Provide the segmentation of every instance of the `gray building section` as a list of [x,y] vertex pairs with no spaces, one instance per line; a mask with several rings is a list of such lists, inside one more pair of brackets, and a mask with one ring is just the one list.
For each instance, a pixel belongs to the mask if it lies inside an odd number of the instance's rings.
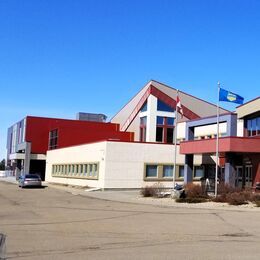
[[26,118],[25,118],[8,128],[7,137],[7,162],[6,162],[8,169],[16,176],[17,180],[21,174],[30,172],[35,171],[35,167],[31,167],[31,162],[34,162],[35,160],[32,161],[31,156],[31,144],[30,142],[26,142]]
[[82,112],[78,112],[76,115],[76,119],[79,120],[84,121],[101,122],[106,122],[107,116],[103,114],[89,113]]
[[[215,117],[211,117],[207,118],[204,118],[187,122],[186,127],[186,141],[190,141],[194,140],[194,132],[196,127],[197,127],[216,124],[217,122],[217,118]],[[232,113],[230,114],[219,115],[219,123],[223,123],[226,122],[227,124],[227,130],[226,135],[229,136],[236,136],[237,134],[237,115]],[[225,164],[225,183],[235,186],[235,180],[234,176],[235,172],[235,167],[232,154],[227,153],[227,160]],[[193,171],[194,163],[193,165],[194,155],[192,154],[187,154],[185,155],[184,178],[184,183],[187,183],[192,182],[193,178]]]
[[8,159],[10,154],[15,153],[19,151],[19,144],[21,144],[25,142],[26,126],[26,118],[23,119],[15,124],[9,128],[8,127],[7,138],[7,159]]

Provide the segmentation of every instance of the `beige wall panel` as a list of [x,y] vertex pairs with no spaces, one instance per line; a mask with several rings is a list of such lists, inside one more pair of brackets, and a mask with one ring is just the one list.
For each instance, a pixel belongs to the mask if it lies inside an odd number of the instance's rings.
[[140,131],[140,119],[138,115],[133,121],[127,130],[129,132],[134,132],[134,141],[139,141]]
[[244,136],[244,120],[238,119],[237,122],[237,136],[242,137]]
[[[144,163],[159,163],[172,164],[174,159],[174,145],[169,145],[134,143],[108,142],[107,148],[106,165],[105,188],[139,188],[143,187],[147,185],[153,185],[155,182],[146,182],[143,180],[144,168]],[[177,164],[184,164],[184,155],[177,155]],[[172,182],[161,182],[166,187],[172,187]]]
[[[147,143],[109,142],[99,142],[99,143],[76,146],[68,148],[54,150],[47,153],[46,176],[46,181],[66,184],[104,188],[140,188],[149,185],[153,185],[157,182],[152,182],[144,181],[144,169],[145,163],[164,164],[173,164],[174,160],[174,145],[155,144]],[[52,177],[51,173],[53,164],[62,164],[91,163],[98,162],[99,164],[99,180],[78,179],[62,177]],[[184,155],[179,155],[179,146],[177,146],[177,164],[184,165]],[[194,164],[202,164],[202,157],[198,155],[194,156]],[[166,187],[172,187],[172,181],[163,181],[162,184]]]
[[[46,181],[67,184],[84,186],[97,187],[103,187],[104,185],[105,162],[106,150],[106,142],[100,142],[98,143],[88,144],[49,151],[47,152],[46,169]],[[98,161],[99,165],[99,179],[97,180],[78,179],[74,178],[52,177],[52,164],[76,164],[93,163]]]

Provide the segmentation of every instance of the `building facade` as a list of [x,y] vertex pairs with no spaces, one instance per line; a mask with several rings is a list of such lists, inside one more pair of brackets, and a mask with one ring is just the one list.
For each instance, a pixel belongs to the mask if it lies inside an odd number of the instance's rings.
[[36,173],[40,175],[44,181],[45,177],[46,156],[47,150],[51,150],[96,141],[112,139],[116,140],[129,141],[133,140],[133,133],[119,131],[119,124],[97,122],[81,120],[71,120],[28,116],[12,126],[8,129],[7,142],[7,164],[17,177],[21,174],[26,173]]
[[[172,187],[174,178],[178,183],[198,182],[206,178],[214,181],[216,170],[216,146],[217,126],[216,121],[217,107],[213,104],[155,81],[151,80],[112,118],[110,123],[82,122],[75,120],[49,119],[37,119],[27,118],[9,130],[8,140],[21,140],[17,143],[8,141],[9,157],[17,166],[20,158],[26,166],[26,158],[30,158],[30,165],[32,165],[33,156],[43,156],[46,180],[50,182],[93,187],[104,189],[139,188],[157,183],[161,183],[164,187]],[[220,153],[218,175],[219,180],[233,186],[244,187],[254,187],[260,179],[260,101],[259,97],[239,107],[234,114],[219,107],[219,149]],[[183,112],[182,117],[176,110],[177,93],[181,101]],[[175,151],[174,141],[176,136],[176,174],[173,179]],[[23,147],[29,147],[27,152]],[[176,126],[176,117],[179,121]]]
[[[93,159],[98,170],[94,182],[88,167],[92,163],[85,158],[85,162],[69,156],[72,148],[67,148],[48,152],[46,175],[49,181],[75,184],[105,188],[138,188],[160,182],[166,187],[172,187],[173,179],[174,144],[177,90],[155,81],[151,81],[112,118],[111,122],[119,124],[121,131],[129,131],[134,133],[134,142],[115,142],[103,143],[103,155]],[[179,117],[177,128],[177,163],[175,181],[182,182],[200,181],[202,177],[214,178],[216,161],[215,152],[205,153],[192,153],[192,164],[188,164],[188,155],[182,151],[182,144],[186,140],[192,123],[196,123],[196,127],[193,127],[193,141],[208,140],[216,143],[216,121],[217,106],[185,93],[179,92],[184,114],[182,118]],[[237,136],[241,129],[236,127],[237,123],[237,116],[226,110],[220,108],[220,113],[225,120],[221,120],[219,127],[220,137]],[[96,147],[102,144],[100,143],[73,147],[74,153],[89,154],[88,149],[91,149],[91,155],[98,154]],[[87,174],[83,177],[84,170]]]

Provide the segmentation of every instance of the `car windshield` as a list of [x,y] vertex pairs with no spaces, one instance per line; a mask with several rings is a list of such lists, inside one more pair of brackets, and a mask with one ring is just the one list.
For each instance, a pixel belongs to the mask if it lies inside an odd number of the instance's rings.
[[25,178],[35,179],[39,179],[39,176],[38,175],[28,174],[30,175],[25,175]]

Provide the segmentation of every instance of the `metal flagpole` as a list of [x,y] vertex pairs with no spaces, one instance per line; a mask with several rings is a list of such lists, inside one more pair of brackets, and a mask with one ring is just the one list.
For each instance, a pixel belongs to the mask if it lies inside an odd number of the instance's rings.
[[219,100],[220,86],[220,82],[218,82],[218,92],[217,109],[217,129],[216,146],[216,164],[215,181],[215,198],[217,195],[217,191],[218,179],[217,181],[218,177],[218,169],[219,153]]
[[[174,161],[173,178],[173,189],[175,186],[176,170],[176,166],[177,150],[177,131],[178,115],[178,109],[177,104],[176,102],[176,107],[175,114],[176,112],[175,120],[174,137]],[[177,98],[179,94],[179,93],[178,89],[177,92]]]

